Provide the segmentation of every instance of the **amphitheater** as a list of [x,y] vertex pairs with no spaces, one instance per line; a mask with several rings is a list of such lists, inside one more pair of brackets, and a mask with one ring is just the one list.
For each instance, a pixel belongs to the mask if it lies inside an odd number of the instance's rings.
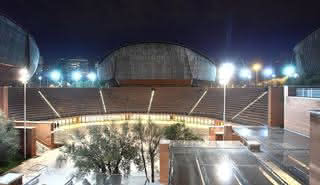
[[[107,55],[98,65],[98,78],[101,83],[102,87],[98,88],[26,88],[26,97],[24,98],[24,89],[5,86],[0,87],[0,108],[15,124],[20,133],[20,143],[22,143],[23,129],[26,128],[27,148],[27,157],[35,157],[39,146],[49,149],[59,147],[70,130],[85,128],[89,126],[116,123],[126,123],[133,124],[140,120],[144,121],[149,120],[162,126],[180,122],[192,128],[203,136],[205,143],[181,143],[173,141],[163,141],[160,145],[160,183],[174,185],[213,184],[309,184],[309,158],[310,117],[305,116],[311,105],[318,107],[317,103],[302,102],[307,109],[300,107],[302,100],[295,96],[299,89],[285,87],[249,88],[226,88],[226,122],[222,122],[224,109],[224,89],[217,87],[216,70],[216,62],[194,50],[178,44],[153,42],[130,44],[117,49]],[[16,69],[8,79],[0,79],[1,84],[9,84],[17,80],[17,69],[25,67],[33,74],[37,66],[39,51],[29,35],[22,42],[12,43],[19,46],[29,43],[28,47],[23,49],[28,57],[18,63],[15,58],[10,58],[10,50],[4,50],[0,42],[0,54],[12,60],[1,60],[0,70],[6,65]],[[229,172],[229,182],[218,182],[222,171]],[[227,168],[219,163],[228,161],[232,163]],[[24,100],[26,101],[26,121],[24,121]]]

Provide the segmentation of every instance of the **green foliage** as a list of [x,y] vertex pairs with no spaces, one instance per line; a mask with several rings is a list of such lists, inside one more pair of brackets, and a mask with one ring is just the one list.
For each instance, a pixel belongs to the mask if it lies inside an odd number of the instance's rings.
[[19,143],[17,131],[13,128],[13,123],[9,121],[5,118],[4,114],[0,112],[0,160],[0,166],[6,166],[17,158],[17,154],[19,147]]
[[181,123],[178,123],[165,127],[164,131],[164,135],[166,139],[173,140],[202,140],[202,138],[194,134],[190,129],[185,126],[185,124]]
[[133,136],[129,130],[128,125],[124,124],[121,129],[122,130],[117,129],[112,126],[93,126],[88,129],[88,133],[83,133],[79,131],[75,132],[73,136],[73,143],[67,143],[63,149],[62,149],[65,153],[67,158],[71,158],[75,165],[78,169],[78,176],[83,176],[92,172],[99,174],[113,175],[114,174],[129,174],[130,170],[130,166],[131,162],[137,158],[138,154],[138,148],[136,144]]

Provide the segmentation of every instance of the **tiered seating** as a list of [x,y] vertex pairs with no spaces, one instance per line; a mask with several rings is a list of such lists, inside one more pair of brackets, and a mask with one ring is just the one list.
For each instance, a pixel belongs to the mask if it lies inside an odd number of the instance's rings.
[[[56,118],[56,116],[44,100],[43,100],[38,92],[38,89],[34,88],[28,88],[27,91],[27,102],[26,100],[27,106],[27,120],[31,120],[35,121],[40,120],[46,120],[52,118]],[[24,94],[23,88],[9,88],[8,91],[8,100],[9,116],[11,119],[20,121],[24,120]]]
[[46,88],[40,90],[60,115],[62,117],[81,115],[99,114],[103,113],[103,109],[101,100],[99,92],[99,89],[93,88]]
[[106,107],[108,113],[134,112],[138,113],[141,112],[146,112],[147,110],[151,94],[151,88],[127,87],[124,87],[120,88],[115,88],[103,89],[103,94]]
[[[104,111],[98,88],[44,88],[40,90],[62,117],[96,114],[103,114]],[[205,89],[190,87],[156,87],[151,109],[151,113],[170,113],[187,114],[203,93]],[[120,87],[118,88],[108,88],[102,89],[104,99],[107,113],[139,112],[143,113],[147,112],[149,102],[151,94],[151,87]],[[228,88],[227,93],[226,116],[229,121],[239,112],[263,93],[266,89],[250,88]],[[222,119],[223,115],[223,88],[209,88],[207,93],[193,112],[192,115],[196,115],[210,117],[218,119]],[[45,120],[57,117],[41,97],[37,89],[28,88],[27,99],[27,120]],[[266,95],[232,121],[244,124],[266,124],[268,115],[268,95]],[[9,88],[9,116],[17,120],[23,120],[23,88]]]
[[156,88],[156,90],[152,105],[151,112],[158,113],[158,112],[167,113],[174,113],[187,114],[192,108],[192,107],[202,95],[204,90],[197,88],[179,87],[181,88],[169,87],[163,87],[159,88]]
[[223,89],[219,88],[210,88],[205,96],[198,105],[196,109],[194,110],[193,114],[198,115],[204,116],[217,118],[218,119],[222,119],[223,109]]
[[235,122],[243,124],[252,125],[263,124],[267,124],[268,118],[268,94],[267,94],[264,96],[250,107],[233,120]]
[[[226,119],[231,121],[231,118],[239,112],[263,93],[266,89],[248,88],[227,88]],[[211,88],[208,92],[204,99],[200,102],[197,108],[195,109],[194,114],[199,115],[217,118],[218,119],[223,119],[223,88]],[[262,111],[258,112],[256,116],[253,111],[251,116],[249,115],[253,120],[259,118],[264,121],[267,117],[267,113],[265,113],[265,108],[267,111],[267,102],[263,101],[258,101],[252,106],[259,107],[263,107]],[[239,115],[241,115],[246,113],[250,110],[255,108],[251,106],[251,108]],[[247,121],[245,120],[241,120],[241,124]],[[267,96],[263,97],[266,98]],[[239,121],[240,119],[236,120]],[[256,122],[258,121],[253,121]],[[248,123],[249,124],[252,122]]]

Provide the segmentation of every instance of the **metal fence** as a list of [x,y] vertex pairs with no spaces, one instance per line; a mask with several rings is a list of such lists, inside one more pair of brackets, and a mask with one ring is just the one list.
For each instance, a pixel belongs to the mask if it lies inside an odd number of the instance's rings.
[[320,88],[297,88],[296,91],[296,96],[301,97],[319,98],[320,98]]

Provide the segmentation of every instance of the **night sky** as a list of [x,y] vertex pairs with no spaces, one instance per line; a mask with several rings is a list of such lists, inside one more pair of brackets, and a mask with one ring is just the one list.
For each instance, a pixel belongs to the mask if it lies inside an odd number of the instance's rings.
[[233,59],[241,59],[248,61],[259,58],[268,64],[282,55],[291,51],[295,44],[320,27],[320,2],[315,0],[192,0],[66,0],[1,0],[0,13],[7,15],[21,25],[34,36],[38,44],[40,51],[46,62],[52,62],[58,58],[80,56],[92,58],[105,56],[109,52],[127,43],[150,41],[176,42],[197,50],[214,59],[223,60],[228,58]]

